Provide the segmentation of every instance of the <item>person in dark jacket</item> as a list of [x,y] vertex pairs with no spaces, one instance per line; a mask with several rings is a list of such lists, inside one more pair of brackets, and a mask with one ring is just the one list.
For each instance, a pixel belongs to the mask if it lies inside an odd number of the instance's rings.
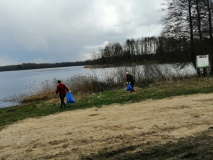
[[134,82],[135,84],[134,76],[132,75],[128,72],[126,72],[126,80],[128,85],[129,83],[132,87],[132,91],[134,91]]
[[58,79],[58,86],[57,84],[56,94],[59,94],[60,99],[61,103],[60,108],[62,108],[62,106],[66,107],[66,105],[64,101],[65,95],[66,97],[66,92],[70,91],[69,90],[66,86],[65,84],[61,83],[60,79],[59,81]]

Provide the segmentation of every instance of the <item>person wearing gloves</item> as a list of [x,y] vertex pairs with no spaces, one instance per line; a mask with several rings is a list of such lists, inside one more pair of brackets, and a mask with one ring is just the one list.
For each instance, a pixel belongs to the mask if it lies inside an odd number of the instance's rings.
[[66,95],[66,94],[69,90],[66,86],[65,84],[61,83],[60,79],[59,81],[58,79],[58,84],[56,90],[56,94],[59,94],[60,99],[61,103],[60,108],[62,108],[62,106],[66,107],[66,105],[64,101],[64,99]]
[[134,85],[135,79],[134,81],[134,76],[132,75],[128,72],[126,72],[126,80],[128,85],[129,83],[132,87],[132,91],[134,91]]

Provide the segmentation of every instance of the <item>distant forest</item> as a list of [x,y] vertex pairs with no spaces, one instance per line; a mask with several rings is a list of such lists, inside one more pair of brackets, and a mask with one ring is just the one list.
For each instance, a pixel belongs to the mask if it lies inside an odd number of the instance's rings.
[[120,43],[116,42],[107,44],[104,49],[102,49],[98,52],[97,53],[93,53],[92,62],[94,64],[120,65],[122,65],[126,63],[138,63],[142,64],[151,62],[160,63],[164,63],[189,62],[191,61],[189,44],[185,38],[175,39],[176,38],[156,37],[143,37],[145,38],[135,39],[129,39],[127,40],[125,45],[122,46]]
[[89,61],[72,62],[68,62],[56,63],[42,63],[38,64],[34,63],[25,63],[17,65],[10,65],[4,66],[0,66],[0,71],[6,71],[23,70],[37,69],[48,68],[62,67],[75,66],[79,66],[91,64],[92,63],[88,60]]
[[[209,55],[210,60],[210,64],[213,63],[213,20],[213,0],[168,0],[170,1],[165,1],[165,5],[162,7],[162,11],[164,14],[163,20],[164,26],[160,37],[144,37],[136,39],[127,39],[125,44],[123,45],[117,42],[110,43],[103,48],[93,54],[92,60],[94,64],[109,64],[118,65],[126,63],[142,63],[147,62],[166,63],[175,62],[180,63],[187,62],[191,63],[196,67],[196,55]],[[211,69],[213,69],[213,65],[211,65]]]
[[[117,42],[111,42],[107,44],[104,48],[101,48],[93,53],[90,60],[82,62],[69,62],[50,64],[36,64],[28,63],[19,65],[0,67],[0,71],[11,69],[12,70],[44,68],[57,67],[73,66],[86,65],[105,65],[116,66],[123,65],[127,63],[130,64],[134,63],[138,64],[153,63],[191,63],[196,67],[196,55],[209,55],[210,64],[213,64],[213,0],[168,0],[170,1],[165,1],[165,5],[162,6],[162,11],[164,15],[162,19],[164,26],[160,37],[143,37],[135,39],[127,39],[124,45]],[[211,71],[213,71],[213,65],[211,65]]]

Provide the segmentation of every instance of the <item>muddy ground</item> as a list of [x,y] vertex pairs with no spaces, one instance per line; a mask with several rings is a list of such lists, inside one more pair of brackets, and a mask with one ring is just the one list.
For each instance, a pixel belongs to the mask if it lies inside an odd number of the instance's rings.
[[213,155],[213,94],[196,94],[198,95],[182,96],[159,100],[149,100],[145,102],[121,105],[116,104],[99,108],[93,108],[82,110],[70,111],[38,118],[27,119],[11,125],[7,127],[0,132],[0,159],[11,160],[30,160],[51,159],[58,160],[66,159],[77,160],[82,159],[86,160],[99,159],[149,159],[212,159]]

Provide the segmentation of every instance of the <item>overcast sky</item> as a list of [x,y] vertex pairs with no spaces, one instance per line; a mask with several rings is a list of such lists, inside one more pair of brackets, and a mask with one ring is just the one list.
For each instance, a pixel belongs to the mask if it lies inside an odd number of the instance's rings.
[[81,61],[91,59],[91,54],[97,51],[108,42],[117,42],[124,44],[127,39],[138,38],[149,36],[158,36],[160,33],[162,28],[161,17],[161,4],[166,0],[0,0],[0,66],[27,63],[41,63],[70,62]]

